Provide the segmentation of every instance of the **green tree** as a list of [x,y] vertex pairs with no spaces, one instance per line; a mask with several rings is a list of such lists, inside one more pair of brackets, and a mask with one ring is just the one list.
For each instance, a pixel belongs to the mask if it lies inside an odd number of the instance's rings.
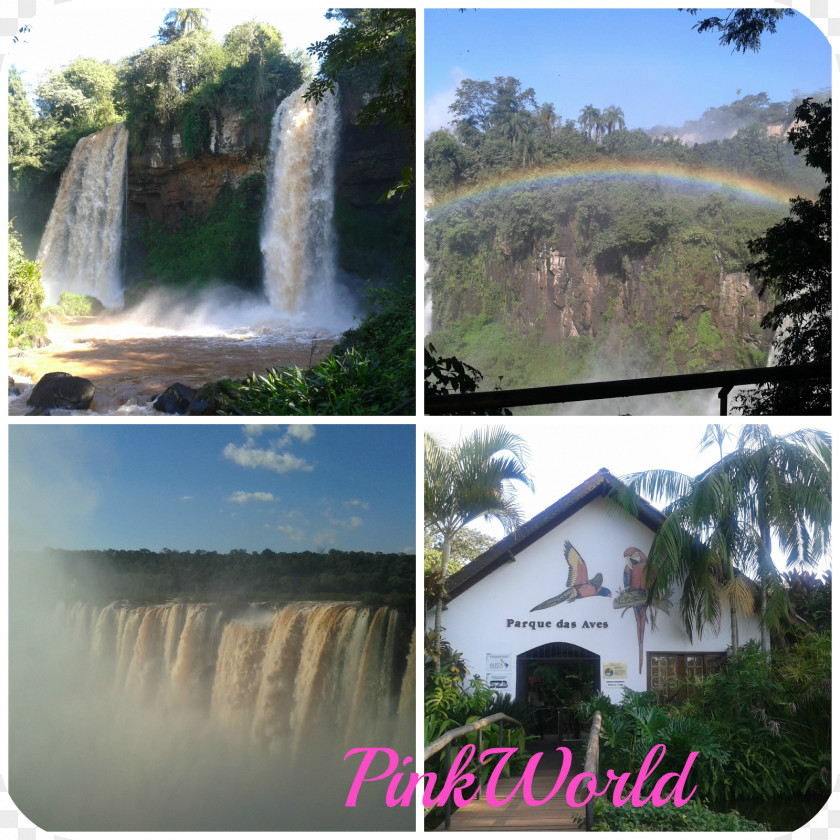
[[710,426],[701,442],[702,448],[717,444],[721,453],[718,462],[695,478],[668,470],[653,470],[628,476],[626,481],[631,493],[615,497],[625,509],[634,510],[634,493],[640,493],[655,503],[667,499],[666,519],[654,538],[648,558],[649,603],[660,599],[668,588],[682,583],[681,612],[687,634],[701,636],[706,625],[719,626],[723,598],[731,597],[740,610],[748,611],[752,589],[744,574],[757,586],[762,631],[785,623],[791,616],[788,595],[772,553],[774,541],[785,554],[784,564],[787,569],[814,566],[827,551],[830,540],[831,496],[831,467],[830,434],[821,431],[803,430],[786,435],[773,435],[767,426],[744,425],[731,452],[723,454],[724,433]]
[[170,9],[164,19],[164,24],[158,31],[158,41],[162,44],[169,44],[194,31],[206,29],[207,25],[207,18],[202,9],[198,8],[186,8],[182,9]]
[[603,111],[604,126],[607,134],[611,134],[615,129],[624,130],[626,127],[623,110],[615,105],[611,105]]
[[44,291],[41,281],[41,264],[26,259],[19,236],[10,221],[8,233],[8,310],[9,342],[23,334],[26,324],[37,317],[44,302]]
[[[786,17],[792,16],[796,13],[790,9],[731,9],[725,18],[711,16],[698,21],[692,28],[701,33],[708,31],[720,32],[719,42],[725,46],[734,45],[734,52],[759,51],[761,44],[761,37],[764,33],[775,34],[777,22]],[[698,9],[679,9],[693,15],[697,15]]]
[[600,137],[600,131],[603,124],[603,119],[600,110],[590,104],[583,107],[580,112],[578,122],[583,132],[590,141],[594,138],[597,144]]
[[8,142],[9,180],[13,187],[18,187],[23,174],[28,167],[36,168],[40,166],[40,157],[38,151],[38,143],[36,117],[28,100],[21,76],[16,67],[12,66],[9,71],[8,92],[8,119],[9,129]]
[[[424,514],[426,527],[440,539],[440,577],[445,583],[454,537],[468,524],[479,517],[500,522],[507,533],[522,521],[522,514],[511,490],[518,484],[534,489],[526,468],[529,451],[522,438],[501,427],[479,429],[449,447],[445,447],[433,436],[427,433],[424,442]],[[436,669],[439,670],[443,595],[436,599],[434,632]]]
[[[767,230],[764,236],[749,241],[748,245],[756,260],[748,264],[747,269],[761,279],[760,296],[769,290],[777,303],[762,321],[762,326],[776,330],[774,341],[775,363],[781,365],[831,360],[831,101],[819,103],[807,98],[796,110],[797,123],[788,136],[796,154],[803,153],[807,164],[819,170],[825,176],[825,184],[815,201],[800,197],[791,200],[789,216]],[[772,384],[748,393],[742,400],[745,414],[825,414],[831,411],[831,381]]]
[[89,130],[97,130],[117,120],[118,115],[114,100],[114,91],[117,81],[117,71],[115,65],[90,58],[78,58],[59,71],[51,74],[42,79],[35,91],[35,99],[40,117],[66,128],[73,127]]
[[332,9],[327,14],[327,18],[341,20],[341,30],[308,48],[308,52],[320,60],[320,68],[304,96],[318,102],[329,92],[333,91],[339,76],[344,71],[364,68],[374,75],[375,92],[360,112],[359,119],[362,124],[372,124],[380,119],[384,119],[402,128],[415,129],[415,111],[416,14],[414,9]]

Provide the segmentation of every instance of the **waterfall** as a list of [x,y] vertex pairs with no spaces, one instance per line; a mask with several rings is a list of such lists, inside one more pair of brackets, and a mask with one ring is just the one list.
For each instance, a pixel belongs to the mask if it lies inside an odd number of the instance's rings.
[[304,750],[316,731],[326,732],[349,748],[374,742],[385,747],[391,737],[410,743],[414,722],[414,648],[406,621],[398,612],[384,607],[374,611],[351,603],[292,603],[278,610],[267,608],[229,619],[215,605],[173,603],[160,606],[130,607],[116,602],[100,609],[78,602],[64,620],[95,674],[104,675],[119,699],[172,710],[186,707],[202,710],[217,727],[272,753],[293,756]]
[[43,266],[42,278],[48,303],[55,303],[63,290],[92,295],[108,307],[121,306],[120,255],[124,207],[128,133],[123,124],[116,124],[78,140],[62,179],[36,258]]
[[337,312],[336,297],[341,291],[336,282],[337,265],[335,236],[333,224],[335,158],[339,131],[338,95],[327,94],[317,106],[302,99],[308,85],[303,85],[281,102],[272,121],[267,195],[261,240],[264,263],[264,290],[274,310],[288,315],[319,314],[324,310]]

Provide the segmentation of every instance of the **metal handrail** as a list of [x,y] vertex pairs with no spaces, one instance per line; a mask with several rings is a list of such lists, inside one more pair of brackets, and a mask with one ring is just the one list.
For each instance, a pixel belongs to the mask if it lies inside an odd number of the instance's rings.
[[[448,775],[451,764],[451,745],[453,741],[462,736],[471,732],[478,731],[479,735],[478,755],[482,754],[482,737],[483,729],[490,725],[499,723],[499,743],[502,744],[505,720],[517,727],[523,728],[523,724],[511,717],[503,713],[496,713],[447,732],[424,748],[424,762],[443,749],[446,750],[444,762],[444,776]],[[444,804],[444,820],[445,830],[449,830],[451,815],[451,803],[448,797]],[[479,787],[478,796],[481,797],[481,777],[478,773]]]
[[719,387],[720,415],[726,416],[728,409],[728,396],[733,387],[744,385],[831,378],[831,364],[826,362],[692,374],[675,375],[577,384],[425,397],[424,410],[427,415],[444,414],[468,414],[472,412],[529,406],[706,389]]
[[[601,711],[596,711],[593,717],[592,725],[590,730],[584,764],[584,772],[593,774],[593,776],[597,777],[599,766],[600,733],[602,720]],[[594,816],[593,807],[594,797],[590,797],[585,807],[585,824],[587,832],[591,830],[594,822]]]

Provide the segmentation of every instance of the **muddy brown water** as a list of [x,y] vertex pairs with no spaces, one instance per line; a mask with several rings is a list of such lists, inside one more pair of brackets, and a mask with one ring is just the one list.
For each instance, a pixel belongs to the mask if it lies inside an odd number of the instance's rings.
[[181,334],[153,328],[99,323],[93,318],[76,318],[65,324],[51,324],[48,335],[53,344],[45,348],[27,350],[16,356],[10,350],[9,373],[20,384],[22,395],[10,399],[9,415],[26,415],[31,409],[25,403],[32,386],[47,372],[60,371],[91,380],[97,388],[94,402],[88,412],[60,412],[70,414],[161,414],[150,407],[149,400],[177,381],[196,389],[207,382],[226,378],[239,379],[268,368],[290,365],[306,368],[325,358],[339,337],[309,330],[274,327],[198,335]]

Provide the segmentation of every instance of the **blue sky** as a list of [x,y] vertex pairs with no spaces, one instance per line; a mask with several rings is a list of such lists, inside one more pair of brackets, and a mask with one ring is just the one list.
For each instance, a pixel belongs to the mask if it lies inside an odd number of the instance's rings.
[[[34,85],[38,76],[47,69],[58,69],[79,56],[115,61],[156,43],[157,33],[169,8],[166,4],[125,0],[64,0],[53,5],[47,0],[39,0],[35,17],[20,20],[31,25],[31,32],[22,36],[21,42],[8,48],[9,61],[23,72],[26,83]],[[324,17],[327,8],[304,4],[271,2],[267,0],[216,0],[203,8],[208,19],[208,26],[217,40],[221,41],[232,26],[252,19],[274,25],[281,34],[288,49],[302,49],[334,32],[339,24]],[[115,22],[114,13],[116,9],[120,10]]]
[[82,424],[11,424],[9,454],[10,536],[12,547],[195,549],[217,550],[273,548],[280,551],[340,549],[390,552],[415,551],[415,426],[399,424],[235,425]]
[[600,109],[615,104],[623,109],[628,128],[648,128],[658,124],[679,126],[686,120],[699,118],[707,108],[731,103],[740,95],[766,92],[772,101],[784,101],[831,85],[831,49],[828,41],[815,24],[802,14],[781,20],[775,35],[764,36],[759,53],[735,53],[719,44],[717,34],[693,32],[692,25],[701,18],[714,14],[723,17],[727,11],[702,9],[696,18],[675,9],[538,9],[516,10],[488,9],[428,9],[425,14],[425,134],[449,122],[447,109],[462,78],[491,81],[497,76],[515,76],[524,88],[534,87],[538,103],[551,102],[563,119],[577,119],[582,108],[590,104]]

